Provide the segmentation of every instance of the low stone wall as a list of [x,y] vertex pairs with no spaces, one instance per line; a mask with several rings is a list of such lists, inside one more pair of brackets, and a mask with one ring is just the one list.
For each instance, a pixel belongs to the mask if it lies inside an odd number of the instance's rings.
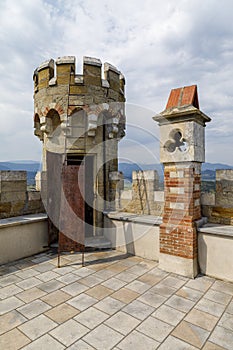
[[202,215],[207,217],[209,222],[211,223],[227,225],[233,225],[233,170],[228,169],[226,170],[216,170],[216,193],[204,193],[202,196]]
[[132,190],[128,191],[122,191],[120,198],[116,206],[118,209],[126,212],[138,214],[159,216],[162,214],[163,208],[163,195],[162,200],[158,200],[154,194],[158,192],[161,193],[161,191],[158,191],[159,187],[159,177],[157,171],[153,170],[148,170],[146,171],[132,171]]
[[112,247],[116,249],[125,253],[129,253],[137,256],[152,260],[158,261],[159,257],[159,226],[162,221],[160,217],[149,215],[138,215],[130,213],[122,212],[111,212],[105,214],[105,229],[104,234],[107,239],[112,242]]
[[0,171],[0,219],[18,216],[22,215],[39,213],[44,212],[44,209],[40,194],[40,192],[36,191],[27,191],[27,175],[26,171]]
[[9,262],[39,253],[47,249],[48,239],[48,230],[47,215],[41,214],[28,215],[5,219],[0,220],[0,264],[4,264]]
[[206,275],[228,281],[233,282],[233,261],[232,257],[233,247],[233,227],[228,225],[211,224],[205,225],[199,229],[198,240],[198,255],[200,271]]

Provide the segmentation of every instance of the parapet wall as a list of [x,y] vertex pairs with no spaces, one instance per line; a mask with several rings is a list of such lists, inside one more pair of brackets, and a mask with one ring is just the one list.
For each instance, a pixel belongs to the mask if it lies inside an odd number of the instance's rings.
[[202,215],[207,217],[209,222],[217,224],[233,225],[233,170],[228,169],[226,170],[216,170],[216,193],[211,194],[207,193],[203,194],[202,199]]
[[[43,63],[35,70],[33,78],[34,82],[34,90],[35,112],[34,120],[35,124],[35,133],[39,138],[43,139],[43,134],[48,132],[49,126],[46,120],[50,111],[55,111],[59,116],[63,131],[67,127],[66,123],[67,117],[73,113],[78,108],[84,109],[88,116],[88,128],[91,129],[91,125],[96,123],[95,114],[99,114],[104,110],[108,110],[112,116],[117,115],[118,110],[124,110],[123,102],[125,101],[124,89],[125,85],[125,79],[121,72],[115,67],[108,63],[104,63],[104,69],[102,73],[102,64],[99,59],[87,57],[83,57],[83,74],[76,74],[76,64],[74,56],[67,56],[56,59],[56,76],[55,73],[55,61],[51,59]],[[107,104],[117,103],[117,106],[112,107]],[[96,106],[93,111],[92,105]],[[111,112],[111,108],[116,109]],[[120,113],[124,116],[124,111]]]
[[[41,64],[34,72],[34,91],[37,92],[45,88],[66,85],[71,85],[70,94],[87,94],[87,88],[91,86],[101,87],[105,89],[109,89],[109,95],[114,91],[124,96],[124,89],[125,81],[124,77],[118,69],[109,63],[104,63],[103,79],[102,76],[102,63],[99,59],[85,56],[83,59],[83,74],[75,74],[76,68],[75,56],[67,56],[63,57],[60,57],[55,61],[51,59]],[[55,62],[56,64],[56,76],[55,73]]]
[[33,214],[44,212],[44,208],[40,196],[40,192],[34,191],[27,191],[27,175],[26,171],[0,171],[0,219],[18,216],[20,215]]
[[138,214],[142,214],[160,216],[162,215],[164,203],[164,198],[163,194],[159,189],[159,177],[157,171],[153,170],[148,170],[144,171],[132,171],[132,192],[126,191],[128,192],[121,193],[121,201],[120,199],[121,208],[120,209],[127,212]]

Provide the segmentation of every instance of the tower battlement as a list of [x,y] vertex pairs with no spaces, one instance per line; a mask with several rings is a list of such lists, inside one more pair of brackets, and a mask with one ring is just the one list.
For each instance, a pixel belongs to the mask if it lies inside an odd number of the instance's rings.
[[[124,91],[125,81],[124,77],[118,69],[109,63],[104,63],[103,75],[102,72],[102,63],[100,59],[85,56],[83,59],[83,74],[76,74],[76,60],[74,56],[64,56],[56,59],[56,62],[52,59],[43,62],[34,72],[33,81],[34,79],[34,90],[35,94],[44,89],[67,85],[70,85],[70,94],[87,94],[90,87],[98,87],[107,91],[111,99],[111,95],[115,96],[113,99],[116,99],[116,93],[120,95],[122,101],[124,98]],[[56,75],[55,72],[55,65],[56,67]]]

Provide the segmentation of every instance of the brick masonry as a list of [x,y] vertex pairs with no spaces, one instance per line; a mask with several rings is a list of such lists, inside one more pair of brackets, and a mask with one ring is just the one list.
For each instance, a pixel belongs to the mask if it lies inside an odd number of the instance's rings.
[[171,165],[165,163],[164,170],[165,202],[163,216],[163,223],[160,227],[160,251],[167,254],[174,255],[190,259],[194,259],[197,255],[197,233],[194,221],[201,218],[200,196],[201,168],[201,164],[190,163]]

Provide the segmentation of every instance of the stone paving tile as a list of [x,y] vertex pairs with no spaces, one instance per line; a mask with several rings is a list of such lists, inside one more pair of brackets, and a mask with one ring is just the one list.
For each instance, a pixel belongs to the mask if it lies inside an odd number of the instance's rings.
[[88,290],[85,294],[86,294],[95,298],[99,300],[100,300],[113,293],[113,290],[110,289],[102,285],[98,285]]
[[188,299],[186,299],[176,295],[173,295],[166,303],[166,305],[168,305],[180,311],[184,312],[188,312],[195,304],[194,302]]
[[43,273],[42,273],[36,277],[39,279],[43,282],[46,282],[59,277],[60,275],[53,271],[47,271]]
[[172,333],[172,335],[198,348],[202,347],[209,336],[210,333],[202,328],[185,321],[182,321],[175,329]]
[[105,281],[109,279],[110,278],[116,274],[111,273],[113,272],[112,271],[105,269],[100,271],[99,271],[93,274],[93,277],[96,277],[101,279]]
[[18,309],[19,312],[29,319],[33,318],[38,315],[43,313],[52,307],[40,300],[35,300],[19,308]]
[[149,350],[153,350],[157,349],[160,344],[160,343],[135,330],[136,331],[133,331],[122,341],[118,344],[118,348],[122,350],[140,350],[144,349]]
[[184,298],[189,299],[196,302],[202,298],[204,293],[197,290],[183,286],[183,287],[179,289],[176,293],[176,295],[177,295]]
[[50,280],[50,281],[43,283],[38,286],[38,288],[45,292],[50,293],[61,288],[65,286],[64,284],[56,280]]
[[[45,253],[0,267],[0,272],[9,274],[0,277],[0,298],[4,298],[4,305],[0,301],[0,323],[1,341],[4,341],[4,349],[13,349],[18,347],[29,350],[48,349],[110,349],[115,350],[134,349],[191,350],[197,349],[208,350],[232,350],[233,338],[233,284],[204,276],[191,280],[175,274],[169,274],[159,269],[156,263],[114,251],[104,252],[87,253],[87,260],[86,267],[81,267],[80,255],[65,254],[62,258],[65,265],[61,268],[56,268],[57,256]],[[79,328],[81,334],[82,327],[87,330],[77,338],[67,341],[67,345],[54,338],[51,332],[68,323]],[[14,345],[12,339],[12,333],[17,338],[27,340],[23,345]],[[107,337],[99,333],[106,331]],[[59,332],[60,336],[66,336],[64,332]],[[5,347],[6,339],[9,347]],[[68,326],[68,333],[72,333]],[[85,285],[79,281],[84,280]]]
[[149,292],[155,292],[153,293],[160,294],[162,296],[166,297],[170,297],[172,295],[176,293],[176,289],[173,288],[162,284],[163,283],[159,283],[157,284],[149,290],[151,291]]
[[72,272],[75,274],[76,274],[81,277],[86,277],[94,273],[94,271],[86,267],[83,267],[78,269]]
[[95,350],[95,348],[91,346],[82,340],[78,340],[78,341],[66,349],[69,350]]
[[140,320],[143,320],[147,318],[154,310],[154,308],[141,302],[139,300],[135,300],[129,304],[121,310],[135,317]]
[[118,290],[126,285],[127,283],[120,280],[116,278],[113,277],[109,279],[108,280],[103,282],[102,285],[115,291]]
[[18,294],[17,297],[18,298],[19,298],[26,303],[28,303],[36,299],[40,298],[46,294],[45,292],[41,290],[36,287],[29,289]]
[[218,303],[223,305],[227,305],[231,299],[231,295],[213,290],[207,290],[209,291],[205,294],[205,298]]
[[154,318],[150,316],[138,326],[136,330],[150,337],[159,342],[162,342],[169,334],[173,329],[174,327],[164,322]]
[[44,313],[47,316],[51,319],[59,324],[65,322],[80,313],[81,312],[77,309],[65,303],[64,303],[55,307]]
[[105,325],[103,324],[102,324],[96,328],[89,333],[85,336],[84,336],[83,340],[92,346],[97,350],[109,350],[113,348],[113,346],[117,344],[124,336]]
[[34,259],[30,260],[33,261],[31,262],[36,264],[40,263],[50,260],[50,258],[48,256],[43,255],[36,257],[35,255]]
[[138,277],[134,274],[128,272],[128,270],[126,271],[124,271],[116,275],[115,277],[123,281],[124,282],[129,282],[127,283],[131,282],[137,278]]
[[65,292],[66,293],[70,294],[72,296],[76,296],[86,291],[87,289],[88,291],[88,287],[84,285],[79,283],[80,282],[75,282],[73,283],[68,285],[62,288],[61,290]]
[[229,330],[219,326],[217,326],[214,330],[209,339],[210,342],[214,342],[213,343],[223,347],[223,348],[228,350],[232,350],[233,338],[233,332]]
[[196,290],[198,290],[202,292],[206,292],[210,287],[213,284],[214,280],[205,278],[202,276],[200,277],[195,278],[197,279],[190,280],[186,283],[186,287],[192,288]]
[[81,283],[86,286],[89,287],[93,287],[103,282],[103,279],[98,278],[91,275],[92,276],[88,276],[83,278],[79,280],[79,283]]
[[169,306],[165,305],[161,305],[152,315],[152,316],[169,324],[173,326],[176,326],[184,317],[185,315],[186,314],[173,308]]
[[157,267],[154,268],[149,271],[150,274],[152,274],[157,277],[161,278],[161,280],[170,274],[162,270]]
[[82,312],[75,317],[73,318],[77,321],[87,327],[91,329],[95,328],[97,326],[106,320],[109,316],[109,315],[93,307],[90,307],[90,308]]
[[136,327],[140,322],[139,320],[121,311],[119,311],[108,319],[108,320],[104,322],[106,325],[123,334],[124,335],[126,335]]
[[217,291],[225,293],[230,295],[233,296],[233,284],[231,283],[226,282],[217,280],[217,281],[214,282],[211,288],[212,289],[216,290]]
[[203,350],[225,350],[225,348],[219,346],[211,342],[207,341],[202,349]]
[[16,350],[21,348],[30,342],[29,338],[28,338],[22,333],[18,330],[16,329],[14,329],[0,336],[0,349],[5,350]]
[[228,313],[224,313],[218,324],[220,326],[230,330],[233,331],[233,315]]
[[13,284],[0,289],[0,299],[5,299],[19,293],[19,292],[23,291],[22,289],[17,286]]
[[47,317],[43,315],[40,315],[18,327],[19,330],[32,340],[34,340],[48,332],[57,326],[57,323],[54,322]]
[[0,317],[0,335],[20,325],[26,321],[27,321],[27,319],[21,315],[21,314],[14,310],[1,316]]
[[22,280],[16,284],[19,287],[25,290],[30,289],[41,284],[41,281],[35,277],[33,277],[26,279]]
[[49,271],[53,269],[54,269],[54,265],[48,262],[47,262],[45,263],[44,263],[34,266],[34,270],[35,270],[41,273]]
[[142,294],[146,291],[151,288],[151,286],[143,282],[136,280],[134,280],[134,281],[128,284],[127,287],[127,288],[132,290],[140,294]]
[[231,302],[228,306],[226,310],[227,313],[233,314],[233,301],[231,301]]
[[7,276],[4,276],[2,279],[1,277],[0,283],[0,287],[2,288],[14,283],[18,283],[23,280],[22,279],[18,277],[13,274]]
[[153,261],[151,260],[143,259],[138,265],[141,267],[147,268],[147,270],[151,270],[153,268],[158,266],[158,262]]
[[35,276],[40,274],[41,273],[33,268],[29,268],[29,269],[22,270],[16,273],[15,276],[16,276],[22,279],[27,279]]
[[13,310],[25,304],[20,300],[14,296],[13,296],[11,297],[10,297],[1,301],[0,302],[0,315],[4,315],[3,314]]
[[0,268],[0,276],[8,275],[16,272],[20,270],[16,267],[18,266],[11,266],[11,263],[10,263],[6,265],[1,265]]
[[[57,257],[51,260],[50,259],[50,263],[54,265],[55,267],[59,269],[62,269],[71,268],[69,267],[70,261],[63,256],[61,256],[60,259],[60,266],[62,267],[58,268],[57,265],[58,267],[58,259]],[[61,274],[63,273],[61,270]]]
[[153,286],[157,283],[161,281],[162,278],[160,277],[158,277],[154,275],[150,272],[147,273],[139,277],[138,280],[142,282],[146,283],[152,286]]
[[77,281],[82,278],[81,277],[81,276],[76,275],[78,274],[71,273],[66,274],[68,275],[61,276],[57,278],[56,279],[56,280],[61,282],[65,284],[66,285],[68,285]]
[[68,304],[76,308],[81,311],[85,310],[86,309],[94,304],[98,302],[98,300],[84,293],[83,293],[73,298],[66,302],[68,303]]
[[168,277],[165,277],[161,283],[164,285],[171,287],[175,289],[179,289],[180,288],[184,285],[186,281],[184,281],[176,277],[170,276],[166,276]]
[[121,263],[126,266],[129,267],[131,267],[139,263],[136,261],[134,261],[130,258],[132,257],[126,257],[126,258],[121,260]]
[[218,321],[218,317],[216,317],[207,313],[194,308],[189,312],[185,318],[185,321],[187,321],[200,327],[208,331],[212,331]]
[[148,268],[146,266],[137,264],[138,265],[136,265],[132,267],[127,270],[128,273],[133,274],[139,277],[148,272]]
[[107,270],[114,271],[112,272],[120,273],[127,269],[128,269],[128,267],[120,263],[117,263],[113,264],[108,267],[107,266]]
[[219,317],[221,316],[225,308],[225,306],[218,303],[212,301],[208,299],[202,298],[195,306],[195,308],[206,312],[212,315]]
[[71,266],[61,266],[60,268],[56,267],[53,270],[53,272],[57,273],[61,276],[62,276],[75,271],[75,268]]
[[191,288],[189,288],[185,286],[181,287],[176,293],[176,295],[180,296],[184,298],[189,299],[196,302],[203,296],[203,292],[198,291]]
[[49,335],[47,334],[45,335],[31,343],[22,349],[25,350],[61,350],[65,349],[65,346],[64,346],[52,337]]
[[115,299],[111,297],[108,297],[94,305],[96,306],[95,307],[102,311],[103,311],[108,314],[111,315],[115,313],[121,309],[125,306],[125,303],[124,303],[119,300]]
[[162,344],[158,349],[161,350],[196,350],[199,349],[195,347],[182,341],[182,340],[176,338],[172,336],[169,336]]
[[82,337],[89,331],[89,329],[75,321],[76,320],[69,320],[59,326],[55,329],[50,332],[50,336],[51,335],[59,341],[66,346],[69,346]]
[[121,301],[125,303],[129,303],[133,300],[137,298],[140,294],[137,293],[131,290],[126,288],[123,288],[115,292],[111,295],[111,297]]
[[62,303],[63,303],[71,298],[71,296],[63,291],[57,290],[41,298],[41,300],[54,307]]
[[138,300],[151,306],[155,308],[157,308],[167,300],[167,298],[153,292],[149,291],[146,292],[138,298]]

